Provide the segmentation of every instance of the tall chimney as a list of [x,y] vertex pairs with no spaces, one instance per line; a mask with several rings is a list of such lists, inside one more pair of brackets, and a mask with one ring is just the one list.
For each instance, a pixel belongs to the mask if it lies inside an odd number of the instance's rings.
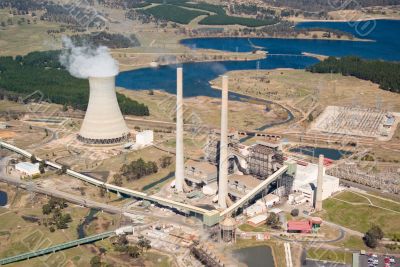
[[323,185],[324,167],[324,155],[321,154],[320,156],[319,154],[318,172],[317,183],[317,188],[315,204],[315,210],[317,211],[321,211],[322,209],[322,201]]
[[177,68],[177,93],[176,116],[176,159],[175,182],[175,187],[178,192],[183,192],[184,176],[184,159],[183,136],[183,72],[182,68]]
[[222,94],[221,117],[221,134],[220,147],[219,170],[219,184],[218,203],[221,208],[227,208],[226,200],[228,196],[228,152],[228,76],[222,76]]

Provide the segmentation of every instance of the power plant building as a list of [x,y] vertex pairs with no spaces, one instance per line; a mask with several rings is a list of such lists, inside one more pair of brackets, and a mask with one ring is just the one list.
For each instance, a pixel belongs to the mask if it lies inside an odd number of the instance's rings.
[[113,144],[128,141],[130,136],[130,131],[125,122],[118,104],[115,88],[115,77],[89,77],[90,93],[89,101],[84,120],[81,127],[78,137],[78,140],[88,144]]
[[[316,199],[318,174],[318,165],[309,163],[304,165],[298,164],[296,172],[293,183],[292,191],[293,193],[289,195],[289,203],[296,204],[306,203],[314,204]],[[339,178],[323,173],[322,200],[324,200],[331,196],[336,192],[340,191],[341,189],[339,185]]]
[[185,164],[185,179],[188,183],[193,185],[194,186],[201,186],[217,182],[218,172],[217,167],[207,162],[200,162],[192,160],[188,160]]

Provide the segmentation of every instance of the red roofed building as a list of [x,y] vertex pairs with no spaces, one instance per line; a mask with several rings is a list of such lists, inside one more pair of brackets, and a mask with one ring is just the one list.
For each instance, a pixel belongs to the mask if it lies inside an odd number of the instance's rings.
[[288,232],[295,233],[311,233],[312,229],[312,222],[308,220],[306,221],[288,221],[287,226]]

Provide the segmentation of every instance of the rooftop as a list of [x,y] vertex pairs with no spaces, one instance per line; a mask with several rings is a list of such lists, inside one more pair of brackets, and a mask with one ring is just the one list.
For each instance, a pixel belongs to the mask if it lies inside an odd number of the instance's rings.
[[188,170],[192,170],[198,172],[207,173],[205,174],[216,173],[217,171],[217,167],[207,162],[201,161],[188,160],[185,164],[185,169]]
[[254,188],[262,182],[258,179],[250,175],[241,175],[233,174],[229,176],[228,175],[228,179],[229,183],[234,183],[247,186],[245,187],[247,188]]
[[310,231],[312,226],[310,221],[288,221],[287,226],[288,224],[288,230],[291,231]]

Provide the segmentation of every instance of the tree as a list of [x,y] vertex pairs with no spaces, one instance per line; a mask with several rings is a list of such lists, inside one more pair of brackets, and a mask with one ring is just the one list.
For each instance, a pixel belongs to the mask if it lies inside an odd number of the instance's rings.
[[129,256],[133,258],[137,258],[139,257],[141,253],[141,249],[137,246],[136,245],[134,246],[129,246],[128,248],[128,252]]
[[266,223],[267,225],[272,227],[273,228],[278,227],[279,225],[279,216],[275,213],[272,212],[268,217]]
[[140,236],[138,241],[138,245],[142,250],[143,252],[143,249],[146,251],[151,248],[151,241],[147,239],[143,236]]
[[125,235],[119,235],[121,236],[117,236],[115,241],[113,243],[114,246],[116,251],[121,252],[127,252],[128,250],[128,243],[129,243]]
[[384,234],[382,230],[379,226],[375,225],[373,225],[366,233],[363,238],[364,241],[367,246],[371,248],[374,248],[378,246],[379,242],[384,236]]
[[44,174],[45,172],[45,162],[43,161],[41,161],[39,165],[39,170],[41,174]]
[[48,204],[44,204],[42,207],[42,213],[45,215],[47,215],[51,213],[52,211],[52,207]]
[[113,180],[112,183],[117,186],[122,186],[123,182],[123,178],[121,174],[116,174],[113,176]]
[[61,175],[66,173],[67,171],[67,166],[63,165],[62,165],[61,169],[58,171],[58,175],[59,173]]
[[384,233],[380,227],[376,225],[374,225],[368,230],[367,234],[368,233],[373,236],[379,240],[380,240],[384,237]]
[[31,163],[37,163],[37,159],[36,159],[35,155],[32,154],[30,158]]
[[294,209],[291,211],[291,214],[293,217],[297,217],[299,214],[299,210],[298,209]]
[[173,157],[164,155],[160,160],[160,164],[161,168],[165,168],[171,165],[172,163],[172,158]]
[[371,248],[376,248],[378,246],[379,242],[375,237],[367,233],[366,233],[363,238],[366,245]]
[[91,267],[101,267],[101,260],[100,256],[96,255],[97,256],[92,257],[90,261],[90,263]]
[[100,186],[99,189],[99,196],[103,198],[103,196],[104,198],[107,192],[107,190],[104,186]]

